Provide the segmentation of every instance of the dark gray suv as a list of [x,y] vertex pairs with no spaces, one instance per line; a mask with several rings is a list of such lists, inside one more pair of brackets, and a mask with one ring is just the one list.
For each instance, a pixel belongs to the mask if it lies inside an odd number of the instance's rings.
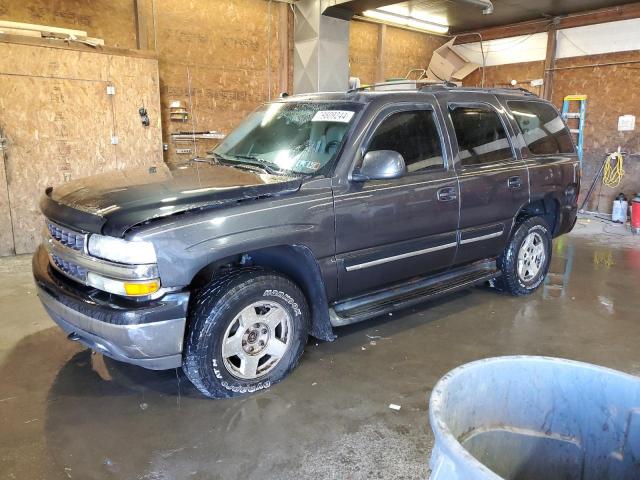
[[572,230],[581,175],[573,139],[554,106],[526,92],[429,86],[414,91],[358,91],[291,96],[259,107],[209,155],[172,167],[164,165],[138,171],[117,171],[47,189],[40,205],[47,225],[46,240],[34,256],[33,269],[40,297],[49,314],[71,338],[115,359],[153,369],[182,368],[196,387],[208,397],[230,397],[266,388],[285,377],[298,364],[309,335],[328,342],[335,338],[334,328],[377,316],[459,289],[485,282],[513,295],[531,294],[543,281],[550,263],[552,238]]

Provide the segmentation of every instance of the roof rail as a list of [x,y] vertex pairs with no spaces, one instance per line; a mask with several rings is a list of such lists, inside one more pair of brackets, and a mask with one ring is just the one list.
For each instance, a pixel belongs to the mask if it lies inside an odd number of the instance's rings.
[[538,95],[525,88],[521,87],[515,87],[511,88],[497,88],[493,90],[498,91],[509,93],[520,92],[525,95],[530,96],[535,96],[537,97]]
[[351,93],[361,91],[365,91],[379,87],[399,86],[406,85],[408,86],[407,90],[421,90],[426,87],[437,86],[451,87],[449,88],[457,87],[457,85],[453,83],[445,81],[421,80],[412,80],[403,79],[399,80],[395,80],[383,82],[380,82],[368,85],[364,85],[360,87],[347,90],[347,93]]
[[367,85],[356,88],[347,90],[347,93],[359,92],[373,90],[377,87],[399,87],[406,85],[407,89],[399,88],[391,88],[383,89],[383,91],[409,91],[426,92],[430,90],[445,90],[454,88],[463,91],[473,91],[490,93],[519,94],[526,96],[538,97],[538,95],[522,87],[464,87],[448,81],[420,80],[407,80],[400,79]]

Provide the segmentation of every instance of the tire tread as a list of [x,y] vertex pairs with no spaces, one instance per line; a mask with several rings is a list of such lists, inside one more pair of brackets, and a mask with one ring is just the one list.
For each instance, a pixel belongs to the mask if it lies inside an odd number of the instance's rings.
[[[183,371],[192,384],[204,395],[211,398],[229,398],[237,395],[237,393],[227,389],[213,385],[207,385],[203,380],[204,376],[200,369],[205,368],[201,348],[210,342],[211,329],[207,327],[207,323],[212,321],[211,317],[215,315],[214,311],[218,305],[224,304],[226,299],[233,297],[240,290],[246,287],[249,282],[260,279],[281,287],[298,288],[293,282],[279,274],[260,267],[242,267],[219,274],[209,283],[195,293],[194,298],[189,310],[190,323],[188,324],[183,357]],[[304,344],[286,370],[284,377],[299,364]],[[309,319],[307,304],[300,306],[303,311],[303,317]],[[308,324],[303,327],[308,329]]]
[[[495,286],[496,289],[514,296],[524,296],[533,293],[539,285],[531,289],[524,288],[519,282],[517,276],[517,261],[518,249],[523,236],[523,232],[527,232],[536,225],[541,225],[546,229],[548,237],[549,245],[551,243],[549,226],[543,218],[536,216],[532,217],[526,217],[519,220],[514,227],[514,232],[504,252],[497,260],[497,265],[503,274],[495,280]],[[543,272],[542,279],[546,276],[551,259],[552,249],[548,247],[547,252],[546,264],[543,268]]]

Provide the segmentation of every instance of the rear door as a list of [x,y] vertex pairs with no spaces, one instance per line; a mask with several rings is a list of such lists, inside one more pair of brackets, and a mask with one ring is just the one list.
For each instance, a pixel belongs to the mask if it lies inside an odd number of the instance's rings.
[[573,227],[577,210],[577,197],[580,185],[579,161],[570,132],[557,110],[552,104],[536,99],[511,99],[501,100],[513,119],[514,130],[519,131],[521,154],[528,168],[530,178],[531,202],[543,201],[549,208],[553,208],[553,202],[557,200],[560,207],[557,218],[547,217],[552,227],[554,235],[565,233]]
[[459,245],[454,264],[460,264],[499,255],[505,247],[516,215],[529,200],[529,181],[527,167],[514,148],[514,133],[502,107],[493,95],[468,92],[457,92],[443,97],[441,107],[446,113],[446,120],[451,136],[455,167],[458,174],[461,201],[459,235]]
[[344,298],[410,278],[417,275],[444,270],[452,264],[456,249],[459,199],[457,180],[443,141],[443,126],[431,103],[392,104],[378,113],[364,137],[359,159],[354,159],[354,168],[366,152],[374,150],[393,150],[403,154],[408,171],[402,178],[361,182],[348,181],[335,188],[336,246],[340,297]]

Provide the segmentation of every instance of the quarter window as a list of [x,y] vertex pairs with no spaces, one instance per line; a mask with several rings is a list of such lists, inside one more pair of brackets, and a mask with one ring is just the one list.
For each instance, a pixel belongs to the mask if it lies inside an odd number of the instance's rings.
[[508,106],[514,116],[522,134],[525,142],[531,154],[536,155],[549,155],[567,153],[574,153],[574,146],[569,131],[555,109],[550,105],[539,102],[509,101]]
[[403,156],[408,172],[444,169],[444,164],[440,139],[432,110],[416,110],[393,113],[382,122],[373,135],[368,146],[368,151],[381,150],[395,150]]
[[475,166],[513,159],[512,150],[508,138],[502,123],[497,113],[489,107],[478,107],[450,106],[450,114],[456,135],[459,151],[459,156],[462,166]]

